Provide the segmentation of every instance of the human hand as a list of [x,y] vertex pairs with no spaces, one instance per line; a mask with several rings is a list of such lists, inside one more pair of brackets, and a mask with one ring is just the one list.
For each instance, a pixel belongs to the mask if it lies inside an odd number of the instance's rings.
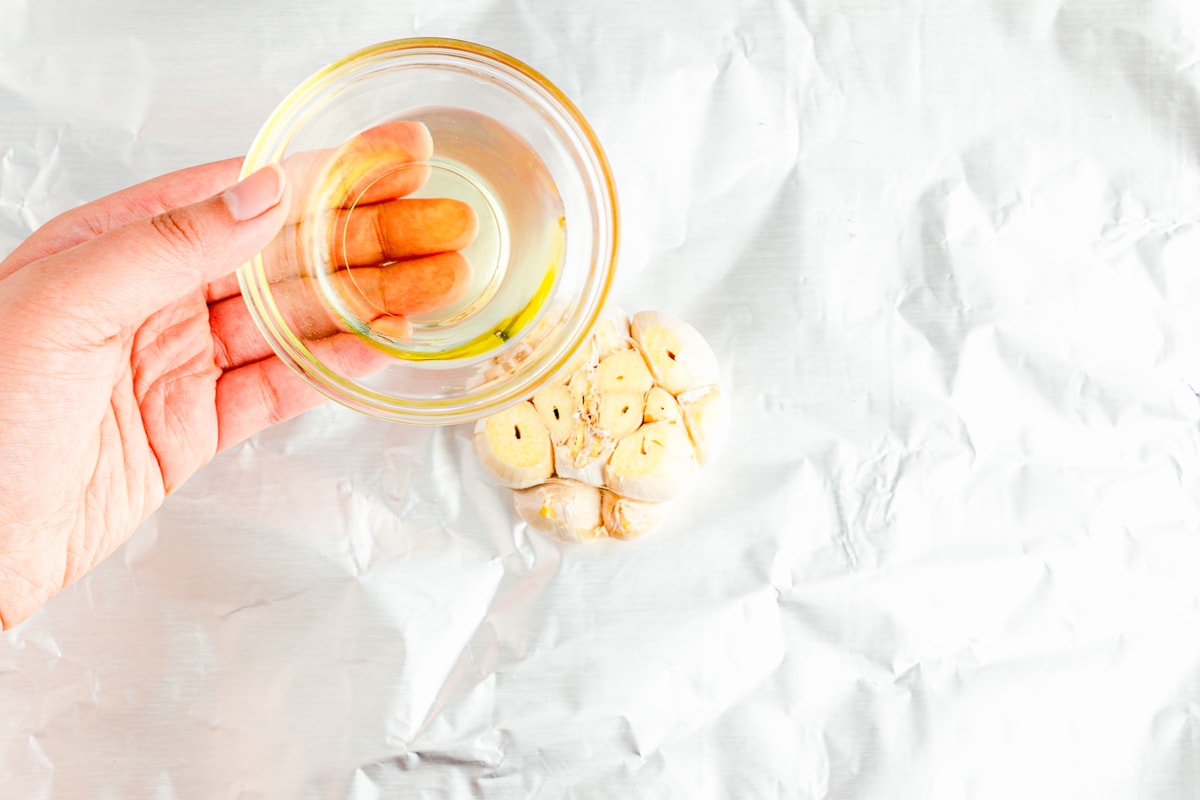
[[[0,629],[11,628],[114,551],[180,484],[218,453],[270,425],[319,404],[324,399],[277,359],[252,323],[232,272],[270,244],[284,226],[304,224],[289,213],[292,168],[267,167],[233,186],[242,162],[232,159],[167,175],[70,211],[44,225],[0,264],[0,490]],[[457,299],[469,268],[457,253],[474,236],[475,222],[469,207],[454,202],[396,199],[420,185],[408,179],[360,218],[371,223],[351,231],[351,262],[338,266],[363,269],[359,285],[375,287],[375,305],[397,318]],[[371,154],[408,162],[428,160],[433,146],[423,125],[391,122],[366,141]],[[361,373],[380,367],[382,356],[326,320],[325,356]],[[444,276],[435,295],[409,290],[432,274]]]

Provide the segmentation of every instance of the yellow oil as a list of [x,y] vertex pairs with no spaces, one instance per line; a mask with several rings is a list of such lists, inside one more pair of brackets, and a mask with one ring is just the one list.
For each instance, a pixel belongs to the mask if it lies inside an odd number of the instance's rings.
[[[472,339],[445,350],[425,352],[416,351],[405,353],[403,357],[413,360],[422,361],[439,359],[444,360],[472,358],[489,352],[499,347],[523,331],[537,319],[541,310],[546,304],[551,295],[558,276],[559,261],[555,260],[548,266],[539,285],[526,305],[510,316],[500,320],[489,330]],[[393,348],[387,347],[388,352],[394,352]]]

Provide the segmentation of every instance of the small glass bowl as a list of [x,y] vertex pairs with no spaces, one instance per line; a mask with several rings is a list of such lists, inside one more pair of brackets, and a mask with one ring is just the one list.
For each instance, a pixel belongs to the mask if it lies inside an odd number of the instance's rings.
[[[239,270],[240,289],[256,324],[276,354],[319,391],[350,408],[391,421],[443,425],[478,419],[526,398],[565,367],[588,338],[607,297],[614,271],[618,224],[614,181],[598,139],[576,107],[547,79],[514,58],[481,45],[449,39],[423,38],[386,42],[360,50],[324,68],[295,89],[271,115],[245,157],[242,177],[275,162],[286,170],[291,221],[264,251]],[[473,206],[477,223],[476,239],[460,252],[471,265],[470,288],[459,302],[432,313],[408,315],[398,330],[394,318],[382,325],[378,295],[365,290],[346,252],[347,221],[376,201],[371,188],[396,180],[421,186],[407,198],[452,197]],[[423,122],[430,132],[434,151],[428,159],[350,158],[363,134],[405,119]],[[369,268],[395,266],[386,258]]]

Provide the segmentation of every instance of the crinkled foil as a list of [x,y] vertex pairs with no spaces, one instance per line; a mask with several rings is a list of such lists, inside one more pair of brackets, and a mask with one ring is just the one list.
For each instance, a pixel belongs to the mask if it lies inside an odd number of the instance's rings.
[[514,54],[555,80],[592,121],[613,162],[622,200],[622,253],[614,300],[627,309],[659,308],[689,319],[715,343],[736,414],[729,446],[661,532],[638,542],[561,547],[527,531],[474,461],[467,428],[410,429],[328,406],[263,434],[205,467],[107,563],[0,641],[0,798],[996,798],[1190,798],[1200,794],[1200,6],[1192,0],[709,0],[254,2],[0,0],[0,253],[59,211],[160,172],[243,152],[278,100],[321,65],[370,42],[421,34],[472,39]]

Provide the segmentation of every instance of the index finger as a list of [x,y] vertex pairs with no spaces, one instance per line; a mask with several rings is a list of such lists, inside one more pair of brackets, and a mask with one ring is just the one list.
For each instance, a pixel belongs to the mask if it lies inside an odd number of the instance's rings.
[[337,150],[330,172],[333,176],[356,176],[357,180],[350,184],[347,194],[355,193],[356,188],[361,187],[356,196],[342,197],[335,207],[348,208],[347,198],[354,203],[369,204],[403,197],[419,189],[429,177],[429,168],[422,163],[431,159],[434,145],[429,131],[423,123],[408,121],[397,121],[382,124],[358,134]]
[[[40,227],[0,263],[0,281],[33,261],[71,248],[110,231],[212,197],[236,183],[244,159],[238,157],[175,171],[118,191],[58,215]],[[284,165],[289,187],[294,199],[308,182],[319,179],[326,165],[341,174],[359,171],[378,175],[357,202],[370,203],[402,197],[419,189],[428,177],[427,167],[405,166],[429,160],[434,148],[428,129],[419,122],[399,121],[384,123],[360,133],[335,150],[304,152],[288,158]],[[302,208],[294,203],[292,222],[298,221]]]
[[[291,198],[289,224],[263,253],[263,259],[286,259],[287,248],[280,237],[295,235],[296,228],[319,217],[357,205],[368,208],[375,204],[399,199],[419,189],[427,181],[429,170],[424,164],[434,154],[432,137],[424,124],[412,121],[397,121],[380,124],[358,134],[336,149],[302,152],[285,159],[286,189]],[[207,301],[212,302],[240,293],[237,274],[231,274],[206,287]],[[288,263],[289,269],[300,266]]]
[[121,190],[58,215],[40,227],[0,263],[0,281],[32,262],[76,246],[107,232],[139,220],[152,218],[173,209],[197,203],[222,191],[236,183],[243,159],[239,157],[175,171]]

